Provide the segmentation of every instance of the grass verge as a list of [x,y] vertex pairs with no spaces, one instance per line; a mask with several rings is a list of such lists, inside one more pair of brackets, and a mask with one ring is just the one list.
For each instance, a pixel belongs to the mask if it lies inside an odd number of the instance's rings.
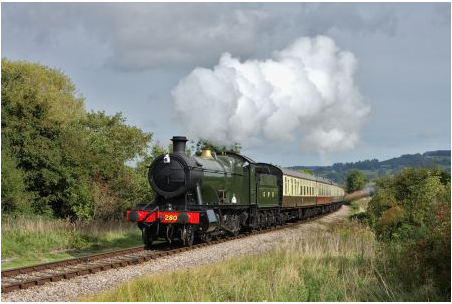
[[142,245],[140,230],[131,223],[119,221],[98,221],[73,223],[67,220],[50,219],[42,217],[3,217],[1,225],[1,245],[2,269],[25,266],[92,254],[99,252]]
[[377,272],[373,264],[376,243],[373,234],[369,229],[354,222],[347,222],[340,224],[330,224],[328,231],[318,231],[290,241],[271,251],[262,255],[245,257],[229,260],[222,263],[161,274],[134,280],[115,289],[92,297],[81,298],[82,301],[278,301],[402,301],[406,299],[385,283],[384,279]]

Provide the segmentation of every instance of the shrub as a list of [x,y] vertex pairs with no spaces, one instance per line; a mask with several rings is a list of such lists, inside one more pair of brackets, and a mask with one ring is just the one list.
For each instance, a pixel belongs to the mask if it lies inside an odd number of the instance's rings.
[[450,204],[450,180],[446,179],[439,170],[415,169],[403,169],[400,174],[377,180],[377,192],[369,203],[368,214],[369,222],[382,246],[380,265],[382,269],[404,284],[406,289],[424,288],[429,291],[433,298],[450,300],[450,261],[451,255],[450,248],[451,242],[450,233],[451,229]]

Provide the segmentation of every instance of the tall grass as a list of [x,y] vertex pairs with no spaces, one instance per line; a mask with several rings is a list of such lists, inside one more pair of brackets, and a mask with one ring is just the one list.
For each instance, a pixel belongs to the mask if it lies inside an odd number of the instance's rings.
[[383,301],[406,300],[399,294],[377,273],[373,263],[376,243],[369,229],[354,223],[331,225],[330,230],[310,233],[300,238],[295,238],[282,244],[277,248],[265,254],[234,259],[214,265],[205,266],[137,279],[114,290],[80,300],[87,301]]
[[2,268],[19,266],[31,264],[63,258],[68,258],[74,256],[78,256],[100,250],[128,247],[141,244],[141,240],[140,233],[136,226],[127,222],[119,221],[106,221],[72,222],[68,220],[53,219],[37,216],[19,216],[14,218],[4,216],[2,220],[1,240]]

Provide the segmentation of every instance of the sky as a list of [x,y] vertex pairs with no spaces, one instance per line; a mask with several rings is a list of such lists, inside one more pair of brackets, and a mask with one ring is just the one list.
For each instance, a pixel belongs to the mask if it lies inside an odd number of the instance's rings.
[[451,148],[451,3],[165,3],[1,3],[1,56],[13,60],[27,60],[62,70],[74,83],[88,110],[104,111],[108,114],[123,113],[129,123],[154,134],[153,139],[166,146],[173,135],[185,135],[197,141],[196,136],[208,136],[233,141],[239,140],[243,147],[242,153],[257,161],[289,166],[296,165],[330,165],[337,162],[349,162],[375,158],[383,160],[402,155]]

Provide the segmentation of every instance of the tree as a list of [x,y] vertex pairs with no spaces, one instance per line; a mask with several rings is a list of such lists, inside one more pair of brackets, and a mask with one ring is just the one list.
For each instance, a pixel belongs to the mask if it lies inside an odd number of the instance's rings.
[[2,211],[13,212],[30,209],[37,213],[54,215],[60,217],[86,218],[120,216],[127,207],[148,199],[151,192],[142,168],[128,165],[138,159],[147,159],[153,134],[144,132],[136,127],[127,125],[121,113],[111,116],[107,115],[103,112],[87,113],[84,108],[83,99],[76,94],[76,89],[69,78],[60,71],[37,64],[22,62],[13,62],[2,58],[1,74],[2,140]]
[[[149,198],[151,191],[147,184],[147,177],[143,166],[132,167],[126,164],[137,159],[147,159],[149,155],[148,148],[153,134],[146,133],[135,127],[126,125],[125,120],[119,112],[111,117],[102,112],[87,113],[86,117],[77,124],[65,130],[65,136],[62,142],[64,154],[64,162],[70,168],[76,169],[71,172],[71,181],[78,181],[70,184],[77,193],[85,193],[86,195],[72,197],[71,208],[78,216],[88,217],[108,217],[120,214],[133,205]],[[87,194],[84,190],[89,184],[93,185],[92,190]]]
[[1,200],[1,206],[2,212],[13,213],[22,213],[30,211],[30,201],[33,200],[33,194],[27,191],[24,179],[24,174],[17,166],[16,160],[9,155],[6,151],[2,151],[1,162],[1,179],[2,183]]
[[195,154],[199,155],[201,154],[201,150],[205,148],[209,148],[216,152],[217,153],[227,152],[240,153],[241,149],[241,144],[239,143],[235,143],[230,145],[218,146],[220,145],[215,145],[209,141],[205,140],[200,140],[196,143]]
[[312,171],[308,169],[299,169],[295,171],[305,174],[312,175],[313,175]]
[[84,116],[83,99],[76,96],[76,89],[70,80],[62,72],[41,65],[24,62],[12,62],[2,58],[1,71],[1,77],[2,137],[2,150],[7,149],[10,156],[15,160],[17,169],[23,172],[25,187],[35,198],[29,203],[38,213],[51,213],[51,206],[57,204],[65,193],[62,189],[63,177],[65,173],[61,165],[62,157],[58,139],[63,129]]
[[346,179],[346,187],[347,193],[351,193],[362,189],[366,183],[366,180],[364,174],[360,171],[356,170],[352,170],[348,175]]

